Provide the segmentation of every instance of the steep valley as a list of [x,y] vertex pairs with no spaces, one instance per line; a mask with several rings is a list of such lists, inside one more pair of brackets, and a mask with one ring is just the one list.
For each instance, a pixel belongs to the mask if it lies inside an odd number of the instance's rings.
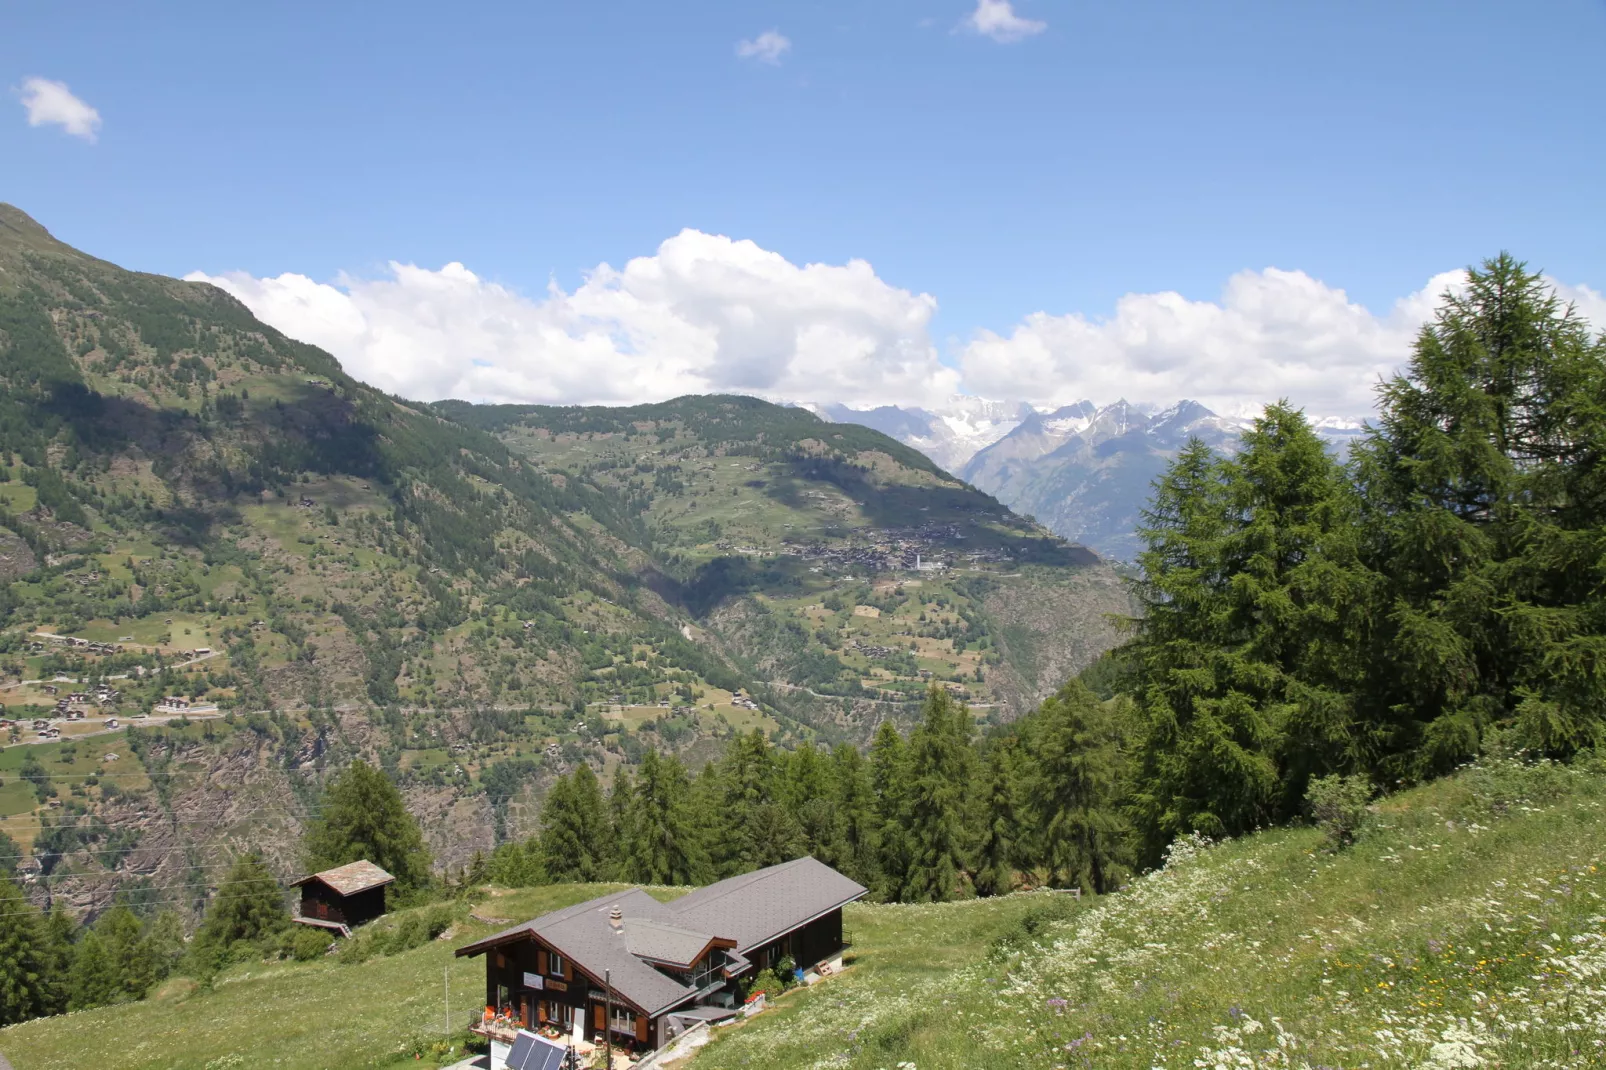
[[1097,555],[1023,519],[886,435],[743,397],[694,397],[627,410],[410,403],[352,380],[328,354],[278,334],[212,286],[125,271],[64,246],[17,209],[0,205],[0,688],[7,745],[0,753],[0,826],[33,900],[92,917],[120,892],[194,913],[234,852],[258,849],[281,877],[298,871],[297,839],[327,775],[357,755],[381,764],[402,786],[444,871],[534,829],[546,784],[583,761],[606,777],[650,749],[677,752],[695,768],[735,733],[760,728],[785,746],[864,741],[882,719],[906,724],[933,683],[955,691],[980,719],[1011,720],[1115,642],[1110,616],[1131,612],[1120,578]]

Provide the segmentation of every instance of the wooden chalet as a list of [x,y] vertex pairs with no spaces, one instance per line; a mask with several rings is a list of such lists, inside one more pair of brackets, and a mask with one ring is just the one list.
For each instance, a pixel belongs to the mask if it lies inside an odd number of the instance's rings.
[[378,866],[365,859],[301,878],[290,885],[301,888],[301,902],[296,922],[335,930],[349,936],[350,930],[385,913],[385,888],[396,879]]
[[867,893],[862,886],[810,856],[715,883],[665,904],[638,888],[610,894],[542,916],[456,950],[456,956],[486,956],[486,1004],[511,1029],[544,1029],[637,1051],[656,1049],[698,1022],[735,1014],[739,980],[789,957],[800,971],[838,963],[843,947],[842,907]]

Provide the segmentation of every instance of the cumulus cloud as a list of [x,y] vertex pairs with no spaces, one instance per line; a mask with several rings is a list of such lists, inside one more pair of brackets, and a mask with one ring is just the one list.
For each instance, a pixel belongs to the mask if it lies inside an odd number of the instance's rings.
[[864,261],[799,266],[751,242],[686,230],[662,243],[654,255],[631,259],[621,270],[600,264],[570,293],[554,285],[540,298],[525,297],[452,262],[437,271],[393,262],[387,277],[319,282],[301,275],[191,274],[187,278],[218,284],[283,333],[330,350],[356,376],[397,394],[419,398],[566,403],[622,403],[658,400],[685,393],[738,392],[789,400],[830,402],[849,397],[862,404],[926,403],[958,390],[958,372],[941,365],[928,333],[936,299],[889,285]]
[[964,28],[1000,43],[1014,43],[1047,30],[1047,22],[1022,17],[1016,14],[1010,0],[978,0],[976,8],[961,24]]
[[48,124],[60,125],[67,133],[94,143],[102,120],[97,110],[72,93],[65,83],[37,77],[27,77],[18,92],[30,126],[36,127]]
[[1397,370],[1408,357],[1412,341],[1444,292],[1464,282],[1462,271],[1440,274],[1378,316],[1344,293],[1302,272],[1271,269],[1233,275],[1218,301],[1193,301],[1173,292],[1126,295],[1108,319],[1093,319],[1081,314],[1031,314],[1004,336],[984,330],[965,347],[960,359],[967,388],[985,396],[1029,399],[1040,405],[1062,405],[1086,398],[1104,402],[1123,397],[1133,402],[1166,403],[1189,397],[1221,412],[1242,413],[1284,396],[1316,415],[1358,415],[1372,411],[1374,384]]
[[772,28],[752,39],[739,41],[736,46],[736,53],[739,57],[752,59],[773,65],[779,64],[781,56],[791,48],[791,40]]

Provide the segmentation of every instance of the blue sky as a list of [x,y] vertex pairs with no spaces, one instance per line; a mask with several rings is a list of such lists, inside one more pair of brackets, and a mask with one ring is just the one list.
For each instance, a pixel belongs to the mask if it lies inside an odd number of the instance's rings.
[[[0,37],[0,81],[13,91],[0,123],[0,193],[68,241],[130,267],[167,273],[238,274],[239,286],[292,273],[325,284],[350,277],[393,282],[391,262],[435,270],[453,262],[538,304],[551,281],[573,295],[590,269],[649,255],[683,229],[750,241],[796,265],[867,260],[885,286],[936,300],[917,336],[873,345],[929,345],[940,366],[958,368],[977,337],[1012,338],[1034,314],[1110,319],[1121,297],[1174,291],[1192,302],[1218,302],[1235,273],[1273,268],[1306,274],[1381,316],[1440,274],[1507,247],[1567,285],[1606,285],[1605,4],[1592,0],[1514,3],[1014,2],[1018,40],[996,40],[965,24],[977,8],[965,0],[885,0],[874,4],[814,3],[367,5],[9,5]],[[59,81],[100,116],[92,142],[51,121],[29,126],[22,96],[28,77]],[[768,30],[790,42],[771,62],[737,48]],[[903,386],[880,392],[849,376],[840,388],[892,400],[918,370],[905,361]],[[631,323],[629,348],[668,343]],[[525,391],[510,379],[485,396]],[[777,359],[772,338],[753,360]]]

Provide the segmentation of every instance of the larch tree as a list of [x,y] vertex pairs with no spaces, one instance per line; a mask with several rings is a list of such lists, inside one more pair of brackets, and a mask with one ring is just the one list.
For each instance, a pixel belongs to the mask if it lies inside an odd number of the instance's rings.
[[1127,761],[1112,710],[1075,679],[1043,703],[1033,718],[1032,772],[1028,775],[1029,793],[1037,811],[1033,825],[1038,831],[1041,856],[1052,882],[1061,887],[1077,887],[1100,895],[1113,889],[1129,871],[1131,828],[1120,808],[1127,788]]
[[927,692],[922,723],[910,734],[905,765],[908,862],[899,898],[907,902],[941,902],[957,896],[969,861],[971,832],[967,825],[967,792],[975,759],[970,740],[971,719],[967,709],[955,701],[945,688],[934,686]]
[[1434,320],[1421,328],[1407,369],[1379,387],[1379,419],[1355,454],[1354,473],[1364,507],[1365,550],[1387,585],[1365,715],[1380,744],[1379,770],[1391,779],[1440,772],[1476,754],[1490,729],[1509,730],[1518,746],[1557,756],[1606,741],[1606,618],[1601,549],[1606,543],[1606,343],[1537,274],[1504,252],[1468,273],[1464,289],[1445,293]]
[[352,763],[331,781],[324,792],[320,816],[311,823],[304,840],[304,852],[309,869],[320,870],[366,859],[396,877],[395,892],[404,897],[431,884],[431,858],[416,820],[409,813],[396,785],[381,771],[360,760]]
[[549,791],[543,805],[538,851],[546,880],[558,882],[591,882],[603,879],[605,872],[608,831],[604,800],[597,779],[587,763],[581,762],[572,773],[558,778]]
[[0,1025],[8,1025],[52,1012],[57,1008],[61,978],[53,975],[54,962],[49,948],[42,918],[38,910],[30,905],[18,887],[10,879],[0,878]]

